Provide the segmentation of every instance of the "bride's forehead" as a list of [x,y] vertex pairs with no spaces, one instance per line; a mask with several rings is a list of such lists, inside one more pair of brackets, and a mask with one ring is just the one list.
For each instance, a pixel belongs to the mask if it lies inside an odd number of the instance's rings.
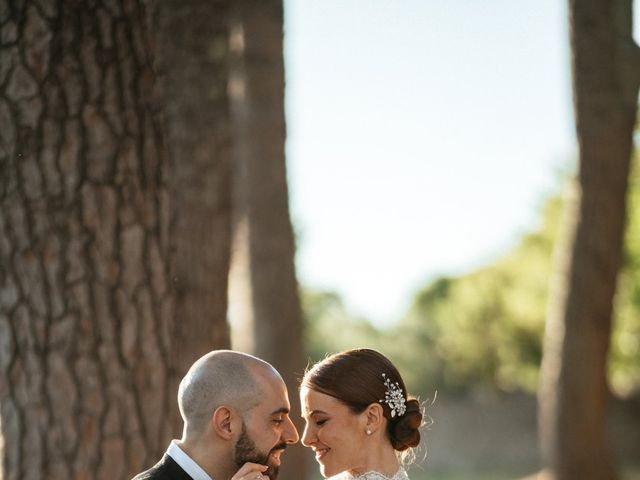
[[334,407],[342,404],[341,402],[335,398],[329,395],[311,389],[304,387],[300,390],[301,402],[304,406],[312,407],[311,410],[315,409],[319,406],[326,407]]

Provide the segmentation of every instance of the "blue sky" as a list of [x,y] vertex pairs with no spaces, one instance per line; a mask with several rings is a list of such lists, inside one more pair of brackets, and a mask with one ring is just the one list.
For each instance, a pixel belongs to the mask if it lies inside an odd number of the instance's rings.
[[463,273],[490,262],[513,245],[524,231],[535,229],[541,202],[556,186],[559,171],[569,169],[575,155],[565,2],[544,0],[285,0],[285,57],[287,73],[287,155],[292,216],[298,235],[297,274],[304,285],[339,292],[351,311],[384,326],[403,316],[416,290],[438,275]]

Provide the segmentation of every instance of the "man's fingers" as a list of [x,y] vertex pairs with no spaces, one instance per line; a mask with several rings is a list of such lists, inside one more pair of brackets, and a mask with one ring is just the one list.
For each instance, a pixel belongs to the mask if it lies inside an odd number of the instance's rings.
[[231,480],[264,480],[268,477],[262,475],[262,473],[268,469],[268,466],[256,463],[246,462],[236,473]]

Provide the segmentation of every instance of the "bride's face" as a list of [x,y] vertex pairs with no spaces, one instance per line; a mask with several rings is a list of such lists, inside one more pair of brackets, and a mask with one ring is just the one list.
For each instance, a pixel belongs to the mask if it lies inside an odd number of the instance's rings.
[[300,392],[302,412],[306,425],[302,439],[302,443],[307,447],[312,448],[315,453],[316,460],[319,464],[321,473],[325,477],[332,476],[346,470],[360,470],[363,466],[365,455],[364,443],[366,439],[366,415],[353,413],[346,405],[331,396],[317,392],[303,386]]

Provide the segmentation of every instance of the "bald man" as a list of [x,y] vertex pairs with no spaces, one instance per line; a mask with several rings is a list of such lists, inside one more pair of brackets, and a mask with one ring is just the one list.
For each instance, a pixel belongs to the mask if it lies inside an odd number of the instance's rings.
[[286,387],[279,373],[268,363],[253,356],[229,350],[219,350],[208,353],[195,362],[180,383],[178,394],[179,409],[184,422],[182,439],[171,442],[163,458],[151,469],[137,475],[133,480],[276,480],[281,455],[287,446],[298,441],[299,436],[289,416],[290,406]]

